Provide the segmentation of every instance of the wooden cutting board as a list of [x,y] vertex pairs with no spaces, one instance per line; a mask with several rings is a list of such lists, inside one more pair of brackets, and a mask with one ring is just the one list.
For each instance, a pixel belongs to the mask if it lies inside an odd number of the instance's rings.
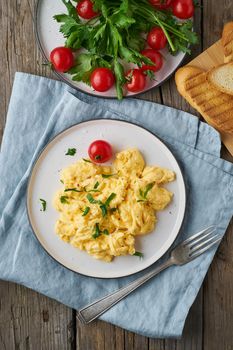
[[[195,67],[201,68],[205,70],[208,70],[220,64],[224,63],[224,58],[223,49],[220,40],[206,50],[193,60],[192,61],[188,63],[188,65],[197,66]],[[227,133],[221,132],[221,137],[222,141],[231,154],[233,155],[233,135],[231,135]]]

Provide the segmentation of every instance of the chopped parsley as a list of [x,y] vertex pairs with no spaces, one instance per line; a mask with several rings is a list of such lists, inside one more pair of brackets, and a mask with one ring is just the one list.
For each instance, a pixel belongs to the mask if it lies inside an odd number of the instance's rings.
[[116,175],[118,174],[102,174],[103,179],[104,178],[108,178]]
[[105,235],[109,235],[109,231],[106,229],[105,229],[101,232]]
[[76,148],[68,148],[68,149],[65,155],[74,156],[76,153]]
[[86,197],[91,204],[99,204],[100,206],[100,208],[102,212],[102,216],[105,217],[107,214],[108,206],[109,206],[111,201],[116,197],[116,195],[115,193],[111,193],[111,194],[104,203],[102,201],[94,199],[94,198],[89,192]]
[[67,188],[69,189],[65,189],[64,192],[70,192],[68,191],[79,192],[84,192],[81,190],[79,190],[75,188]]
[[86,197],[91,204],[101,204],[103,203],[99,201],[94,199],[92,195],[89,193],[88,193]]
[[143,258],[143,253],[136,251],[135,252],[133,255],[135,256],[139,256],[137,257]]
[[115,193],[111,193],[111,194],[107,199],[104,204],[107,206],[109,206],[111,201],[116,197],[116,194]]
[[86,207],[84,211],[83,212],[82,216],[86,216],[89,212],[90,211],[90,207]]
[[105,228],[102,232],[99,227],[99,223],[96,223],[94,227],[94,234],[91,236],[95,239],[98,238],[101,234],[108,235],[109,235],[109,231],[106,229]]
[[62,180],[59,181],[63,184],[64,184],[64,181]]
[[47,203],[44,199],[40,199],[40,200],[42,207],[40,210],[40,211],[44,211],[42,212],[46,211]]
[[138,202],[143,202],[147,201],[147,197],[148,193],[153,187],[155,183],[156,182],[152,182],[152,183],[147,184],[144,191],[141,188],[140,191],[139,189],[140,199],[136,201]]
[[100,228],[99,227],[99,223],[96,223],[94,229],[94,234],[91,236],[95,239],[98,238],[101,234]]
[[68,197],[66,196],[61,196],[60,198],[60,202],[63,204],[67,204],[70,202],[67,201]]
[[100,205],[100,208],[102,212],[102,216],[105,217],[107,214],[107,209],[106,205],[102,204],[104,205]]
[[99,182],[97,181],[94,186],[94,189],[97,189],[99,185]]
[[93,163],[88,159],[82,158],[84,162]]

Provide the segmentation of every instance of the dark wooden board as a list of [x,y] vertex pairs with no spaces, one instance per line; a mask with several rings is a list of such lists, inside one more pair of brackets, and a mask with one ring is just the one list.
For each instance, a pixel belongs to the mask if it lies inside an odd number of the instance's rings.
[[[117,327],[98,321],[88,326],[83,326],[76,320],[75,311],[37,293],[12,283],[0,281],[0,349],[25,349],[60,350],[67,349],[90,350],[214,350],[233,350],[233,254],[233,228],[231,224],[208,273],[203,286],[188,316],[182,339],[178,340],[165,340],[149,339],[123,330]],[[0,12],[1,16],[0,27],[1,32],[0,41],[1,45],[0,62],[0,89],[1,93],[0,102],[0,135],[2,135],[15,71],[22,71],[55,78],[49,69],[42,65],[43,60],[36,45],[33,29],[32,15],[34,10],[35,0],[0,0]],[[231,0],[223,0],[220,5],[218,0],[203,0],[202,7],[197,9],[195,20],[196,29],[200,35],[200,45],[193,49],[192,58],[187,58],[185,63],[218,40],[224,22],[231,20],[231,14],[233,14],[233,4]],[[170,79],[162,88],[156,89],[143,95],[142,98],[171,106],[197,114],[177,93],[174,80]],[[227,151],[223,148],[223,157],[232,161]]]

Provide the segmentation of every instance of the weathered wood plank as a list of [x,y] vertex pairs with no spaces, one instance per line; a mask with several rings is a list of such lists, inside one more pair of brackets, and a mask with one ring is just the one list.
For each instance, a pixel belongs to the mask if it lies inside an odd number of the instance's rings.
[[[25,288],[12,283],[0,282],[0,349],[4,349],[8,350],[15,349],[21,350],[36,349],[74,349],[75,337],[73,321],[75,319],[72,310],[50,299],[40,295]],[[0,135],[2,135],[5,123],[5,119],[15,72],[18,70],[31,73],[44,74],[50,75],[48,69],[41,65],[42,60],[35,43],[35,39],[32,28],[32,21],[30,5],[32,6],[33,2],[30,3],[26,0],[20,1],[0,1],[0,12],[1,16],[0,27],[1,34],[0,39],[1,48],[0,63],[0,89],[1,93],[0,104]]]
[[74,348],[75,336],[73,324],[74,319],[71,310],[63,305],[24,287],[12,283],[2,282],[0,284],[0,349],[11,350],[9,349],[26,350],[32,349],[39,350],[62,349],[66,350]]
[[76,345],[78,350],[123,350],[125,347],[124,330],[120,328],[98,320],[89,325],[82,325],[78,319],[77,321],[77,335],[76,339],[77,341]]
[[[205,280],[204,287],[204,335],[203,344],[205,350],[228,350],[233,349],[233,281],[232,277],[233,271],[233,260],[232,256],[233,246],[233,220],[231,223],[222,242]],[[205,21],[203,23],[203,30],[204,34],[203,41],[204,49],[220,38],[224,23],[228,21],[232,21],[232,13],[233,9],[231,0],[223,0],[220,5],[217,1],[209,0],[203,3],[203,9]],[[222,156],[232,162],[233,158],[223,147]]]

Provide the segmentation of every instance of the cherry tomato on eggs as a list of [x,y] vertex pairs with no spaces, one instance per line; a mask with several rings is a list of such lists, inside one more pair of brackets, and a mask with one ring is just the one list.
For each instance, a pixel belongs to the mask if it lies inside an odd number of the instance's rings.
[[137,92],[141,91],[145,88],[146,82],[146,78],[142,71],[139,69],[132,69],[134,70],[130,70],[126,75],[126,78],[128,82],[126,84],[127,90],[131,92]]
[[151,5],[152,5],[158,8],[159,9],[168,9],[170,6],[171,8],[172,0],[150,0]]
[[97,68],[92,72],[90,80],[91,80],[91,84],[94,89],[99,92],[103,92],[109,90],[113,85],[115,81],[114,75],[110,69],[106,68],[102,67],[104,68]]
[[60,72],[67,72],[74,64],[74,57],[71,49],[70,48],[62,47],[57,47],[53,49],[50,54],[50,60],[52,64],[55,69],[56,70]]
[[162,49],[166,46],[167,42],[167,39],[163,31],[160,27],[155,27],[151,29],[147,36],[147,42],[149,46],[153,49],[158,50]]
[[106,141],[102,140],[97,140],[93,142],[92,142],[88,149],[88,153],[91,160],[96,163],[103,163],[108,161],[112,156],[112,148],[110,144]]
[[79,16],[84,19],[90,19],[95,17],[98,16],[98,13],[94,11],[93,6],[94,6],[92,2],[93,1],[87,0],[83,0],[79,1],[77,6],[76,9]]
[[193,16],[194,14],[194,7],[193,0],[174,0],[172,4],[172,11],[174,15],[175,16],[180,19],[187,19]]
[[150,65],[143,64],[143,65],[141,68],[142,71],[151,70],[155,72],[161,69],[161,68],[163,64],[163,60],[162,55],[157,51],[149,48],[144,50],[140,53],[144,56],[148,58],[155,64],[154,66]]

